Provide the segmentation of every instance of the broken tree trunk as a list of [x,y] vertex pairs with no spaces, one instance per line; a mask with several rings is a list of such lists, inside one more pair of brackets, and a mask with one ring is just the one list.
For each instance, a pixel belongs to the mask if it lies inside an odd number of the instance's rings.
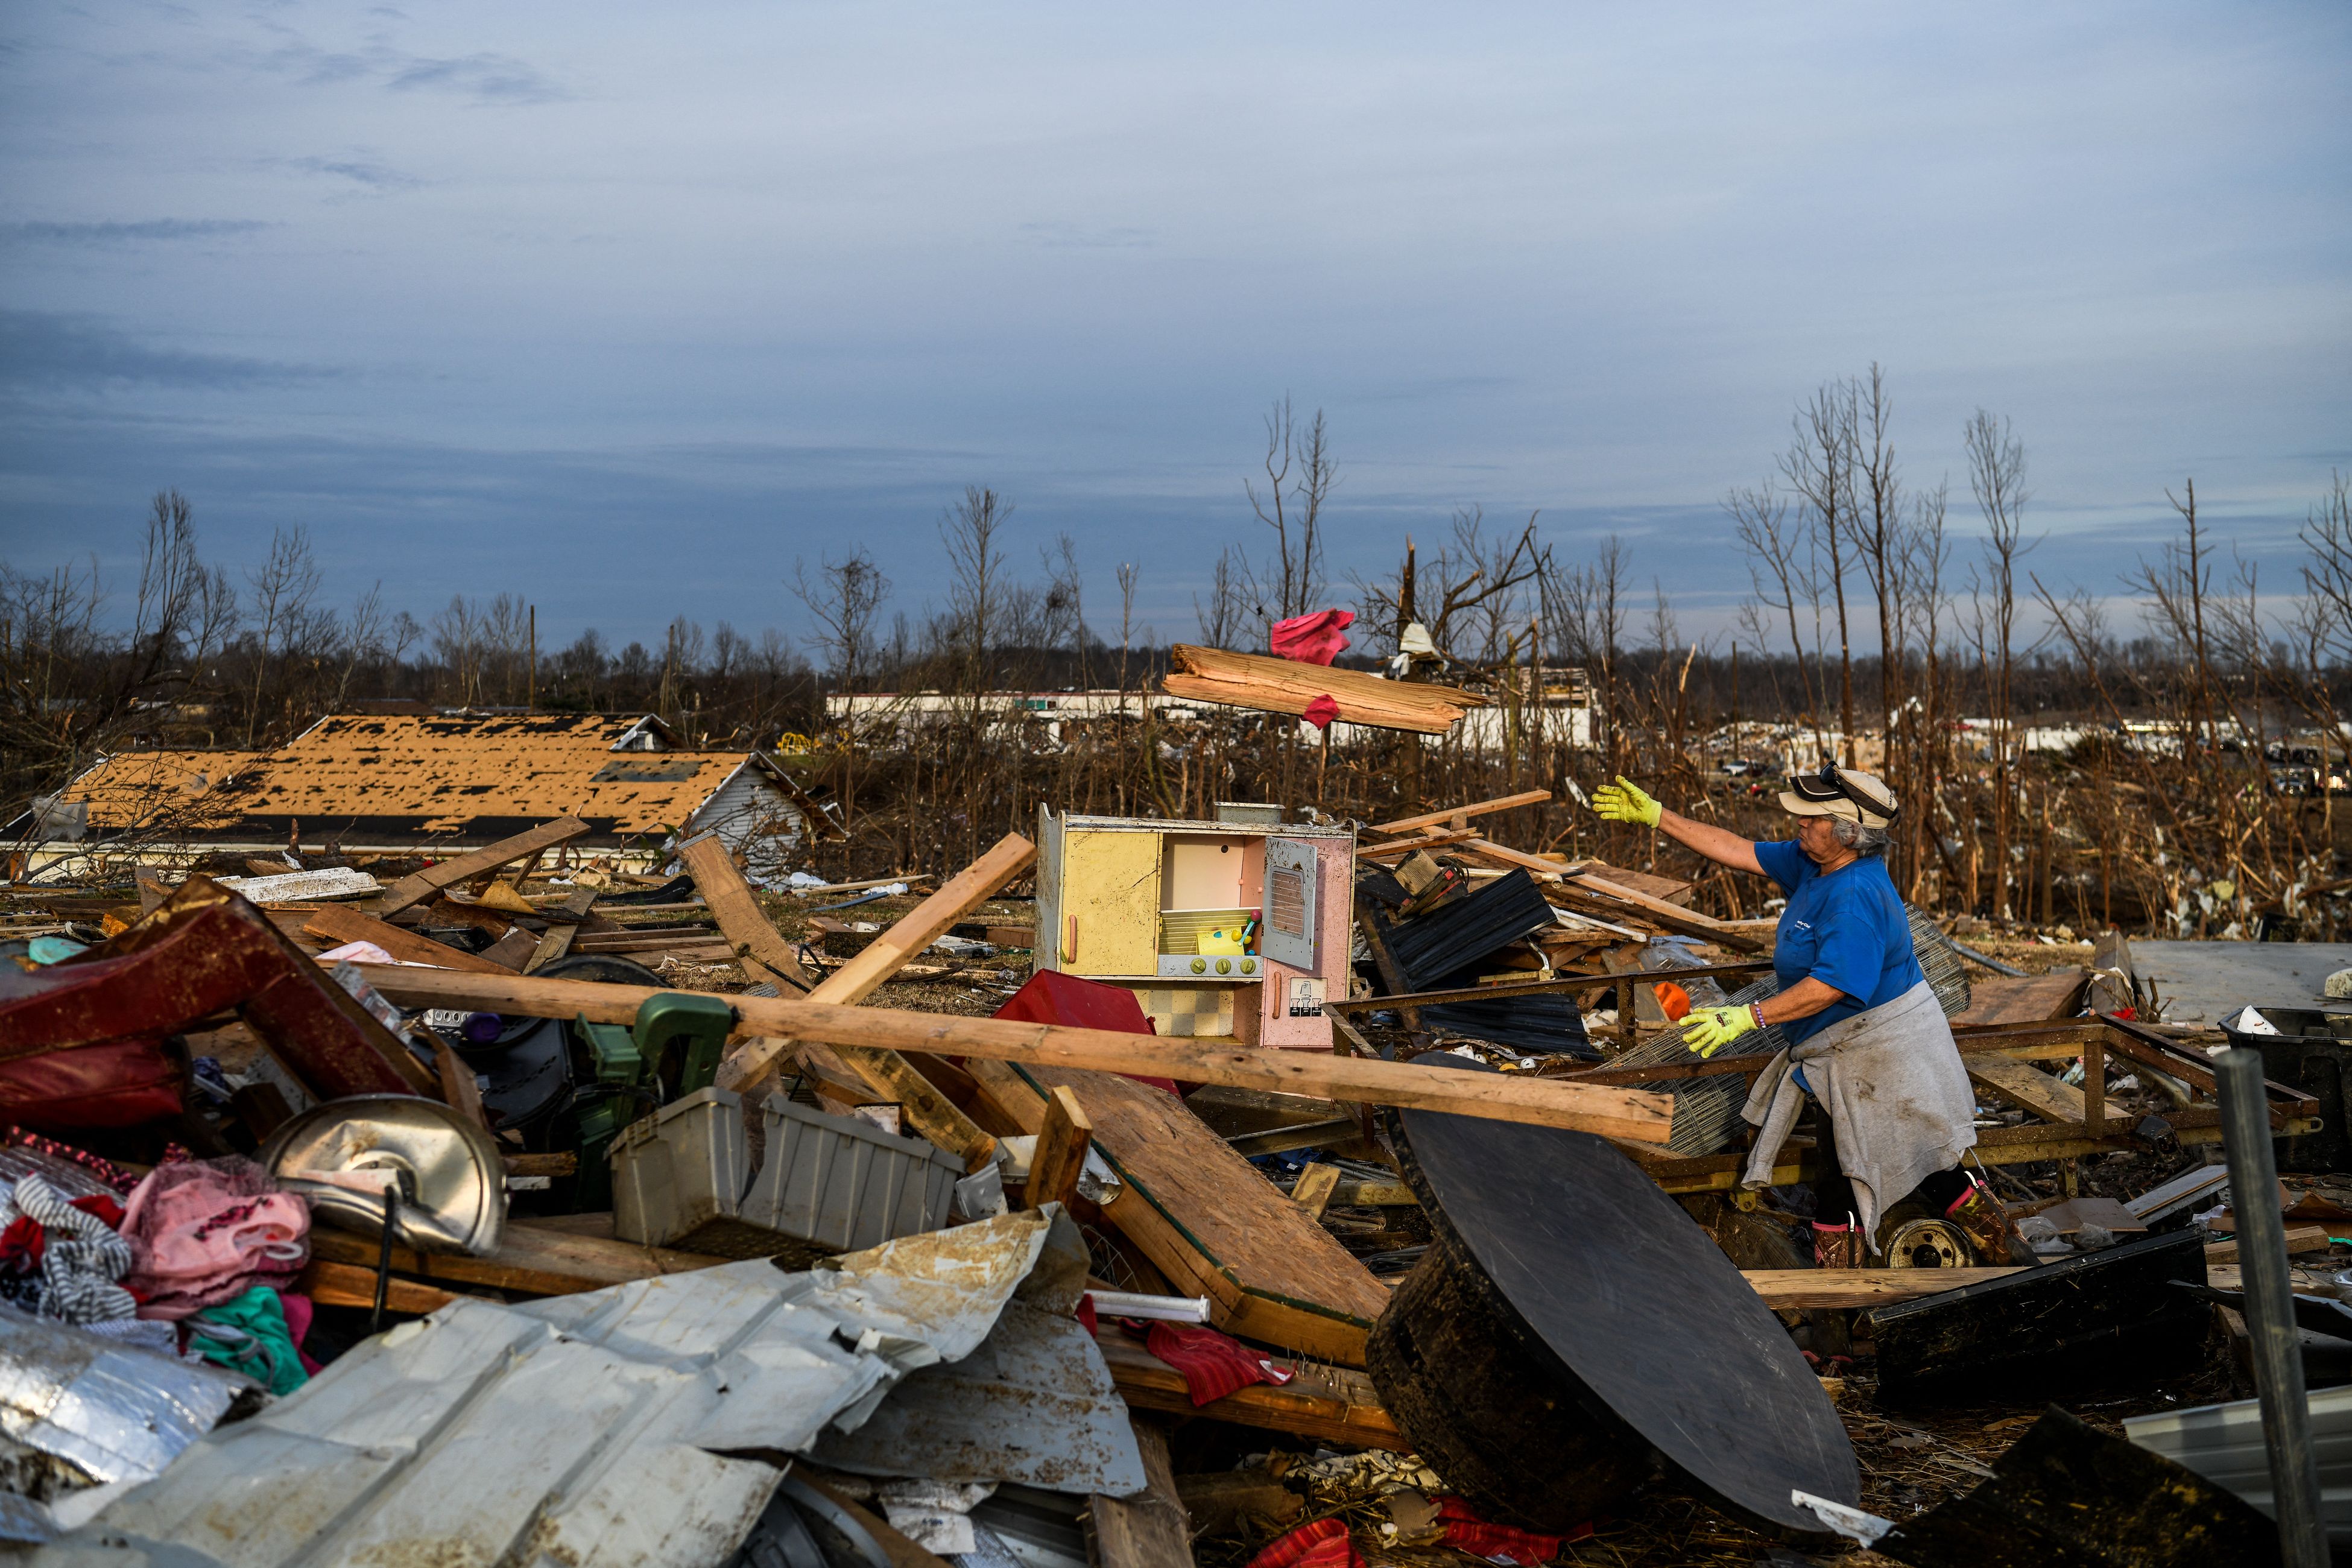
[[1428,733],[1444,733],[1470,709],[1486,705],[1486,699],[1454,688],[1413,682],[1391,681],[1366,672],[1304,664],[1278,658],[1178,644],[1170,648],[1171,668],[1161,684],[1171,695],[1261,710],[1302,715],[1318,699],[1328,696],[1338,704],[1337,718],[1343,722]]

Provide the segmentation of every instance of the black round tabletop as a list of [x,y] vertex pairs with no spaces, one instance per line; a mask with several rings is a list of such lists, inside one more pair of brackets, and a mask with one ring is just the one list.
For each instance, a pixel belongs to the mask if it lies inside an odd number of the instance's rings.
[[1402,1111],[1405,1175],[1424,1205],[1577,1379],[1697,1487],[1755,1521],[1818,1534],[1820,1519],[1790,1503],[1792,1489],[1858,1506],[1860,1476],[1850,1440],[1828,1397],[1777,1317],[1706,1233],[1635,1163],[1601,1138],[1584,1133],[1421,1110]]

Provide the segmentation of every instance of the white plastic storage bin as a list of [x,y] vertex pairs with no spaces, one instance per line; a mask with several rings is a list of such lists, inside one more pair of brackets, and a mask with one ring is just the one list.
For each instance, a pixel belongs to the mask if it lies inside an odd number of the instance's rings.
[[766,1236],[740,1236],[740,1207],[749,1179],[749,1158],[740,1095],[713,1087],[698,1090],[631,1124],[616,1136],[611,1148],[615,1236],[626,1241],[727,1256],[761,1256],[775,1248],[761,1246]]
[[743,1218],[832,1253],[859,1250],[903,1236],[943,1228],[948,1224],[955,1183],[965,1174],[959,1161],[925,1142],[890,1135],[861,1119],[835,1116],[803,1107],[774,1093],[764,1102],[765,1160],[740,1209]]

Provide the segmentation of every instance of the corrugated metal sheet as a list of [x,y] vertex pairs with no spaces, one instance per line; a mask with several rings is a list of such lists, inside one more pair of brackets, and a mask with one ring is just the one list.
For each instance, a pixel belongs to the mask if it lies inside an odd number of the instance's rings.
[[[908,1373],[972,1353],[1045,1249],[1053,1215],[1025,1213],[896,1242],[841,1259],[839,1269],[789,1275],[757,1260],[515,1307],[465,1300],[359,1346],[292,1397],[193,1447],[159,1479],[127,1494],[34,1560],[51,1568],[172,1563],[174,1568],[702,1568],[723,1560],[754,1524],[778,1482],[776,1468],[728,1452],[806,1449],[828,1424],[859,1425]],[[907,1473],[924,1474],[925,1456],[908,1455]]]
[[1382,937],[1411,989],[1418,991],[1472,984],[1476,963],[1511,942],[1554,925],[1552,910],[1527,871],[1515,870],[1412,920],[1382,926]]
[[[2200,1474],[2274,1518],[2273,1489],[2257,1399],[2125,1418],[2124,1428],[2131,1441]],[[2311,1393],[2308,1396],[2311,1432],[2320,1472],[2323,1513],[2331,1544],[2337,1548],[2352,1547],[2352,1384]]]

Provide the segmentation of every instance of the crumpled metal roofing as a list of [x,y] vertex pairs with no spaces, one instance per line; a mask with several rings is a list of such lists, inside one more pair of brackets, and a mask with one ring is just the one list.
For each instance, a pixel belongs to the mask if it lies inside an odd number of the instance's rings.
[[278,1564],[512,1568],[702,1568],[723,1560],[757,1521],[780,1479],[775,1467],[729,1452],[806,1449],[828,1424],[856,1427],[910,1372],[966,1357],[984,1341],[1044,1250],[1058,1213],[1028,1212],[899,1240],[839,1259],[839,1268],[788,1276],[761,1259],[513,1307],[467,1300],[360,1345],[292,1397],[193,1447],[160,1479],[122,1495],[89,1524],[36,1554],[45,1568],[278,1568]]
[[193,1364],[0,1305],[0,1431],[25,1446],[65,1461],[97,1482],[151,1479],[213,1426],[237,1398],[255,1387],[248,1380],[213,1367]]
[[908,1456],[920,1456],[919,1475],[943,1482],[1008,1481],[1057,1491],[1125,1496],[1148,1485],[1125,1405],[1098,1349],[1074,1314],[1087,1280],[1088,1255],[1076,1226],[1065,1218],[1054,1227],[1045,1250],[985,1340],[966,1356],[914,1372],[856,1429],[828,1428],[817,1442],[812,1457],[837,1469],[891,1476],[910,1474]]

